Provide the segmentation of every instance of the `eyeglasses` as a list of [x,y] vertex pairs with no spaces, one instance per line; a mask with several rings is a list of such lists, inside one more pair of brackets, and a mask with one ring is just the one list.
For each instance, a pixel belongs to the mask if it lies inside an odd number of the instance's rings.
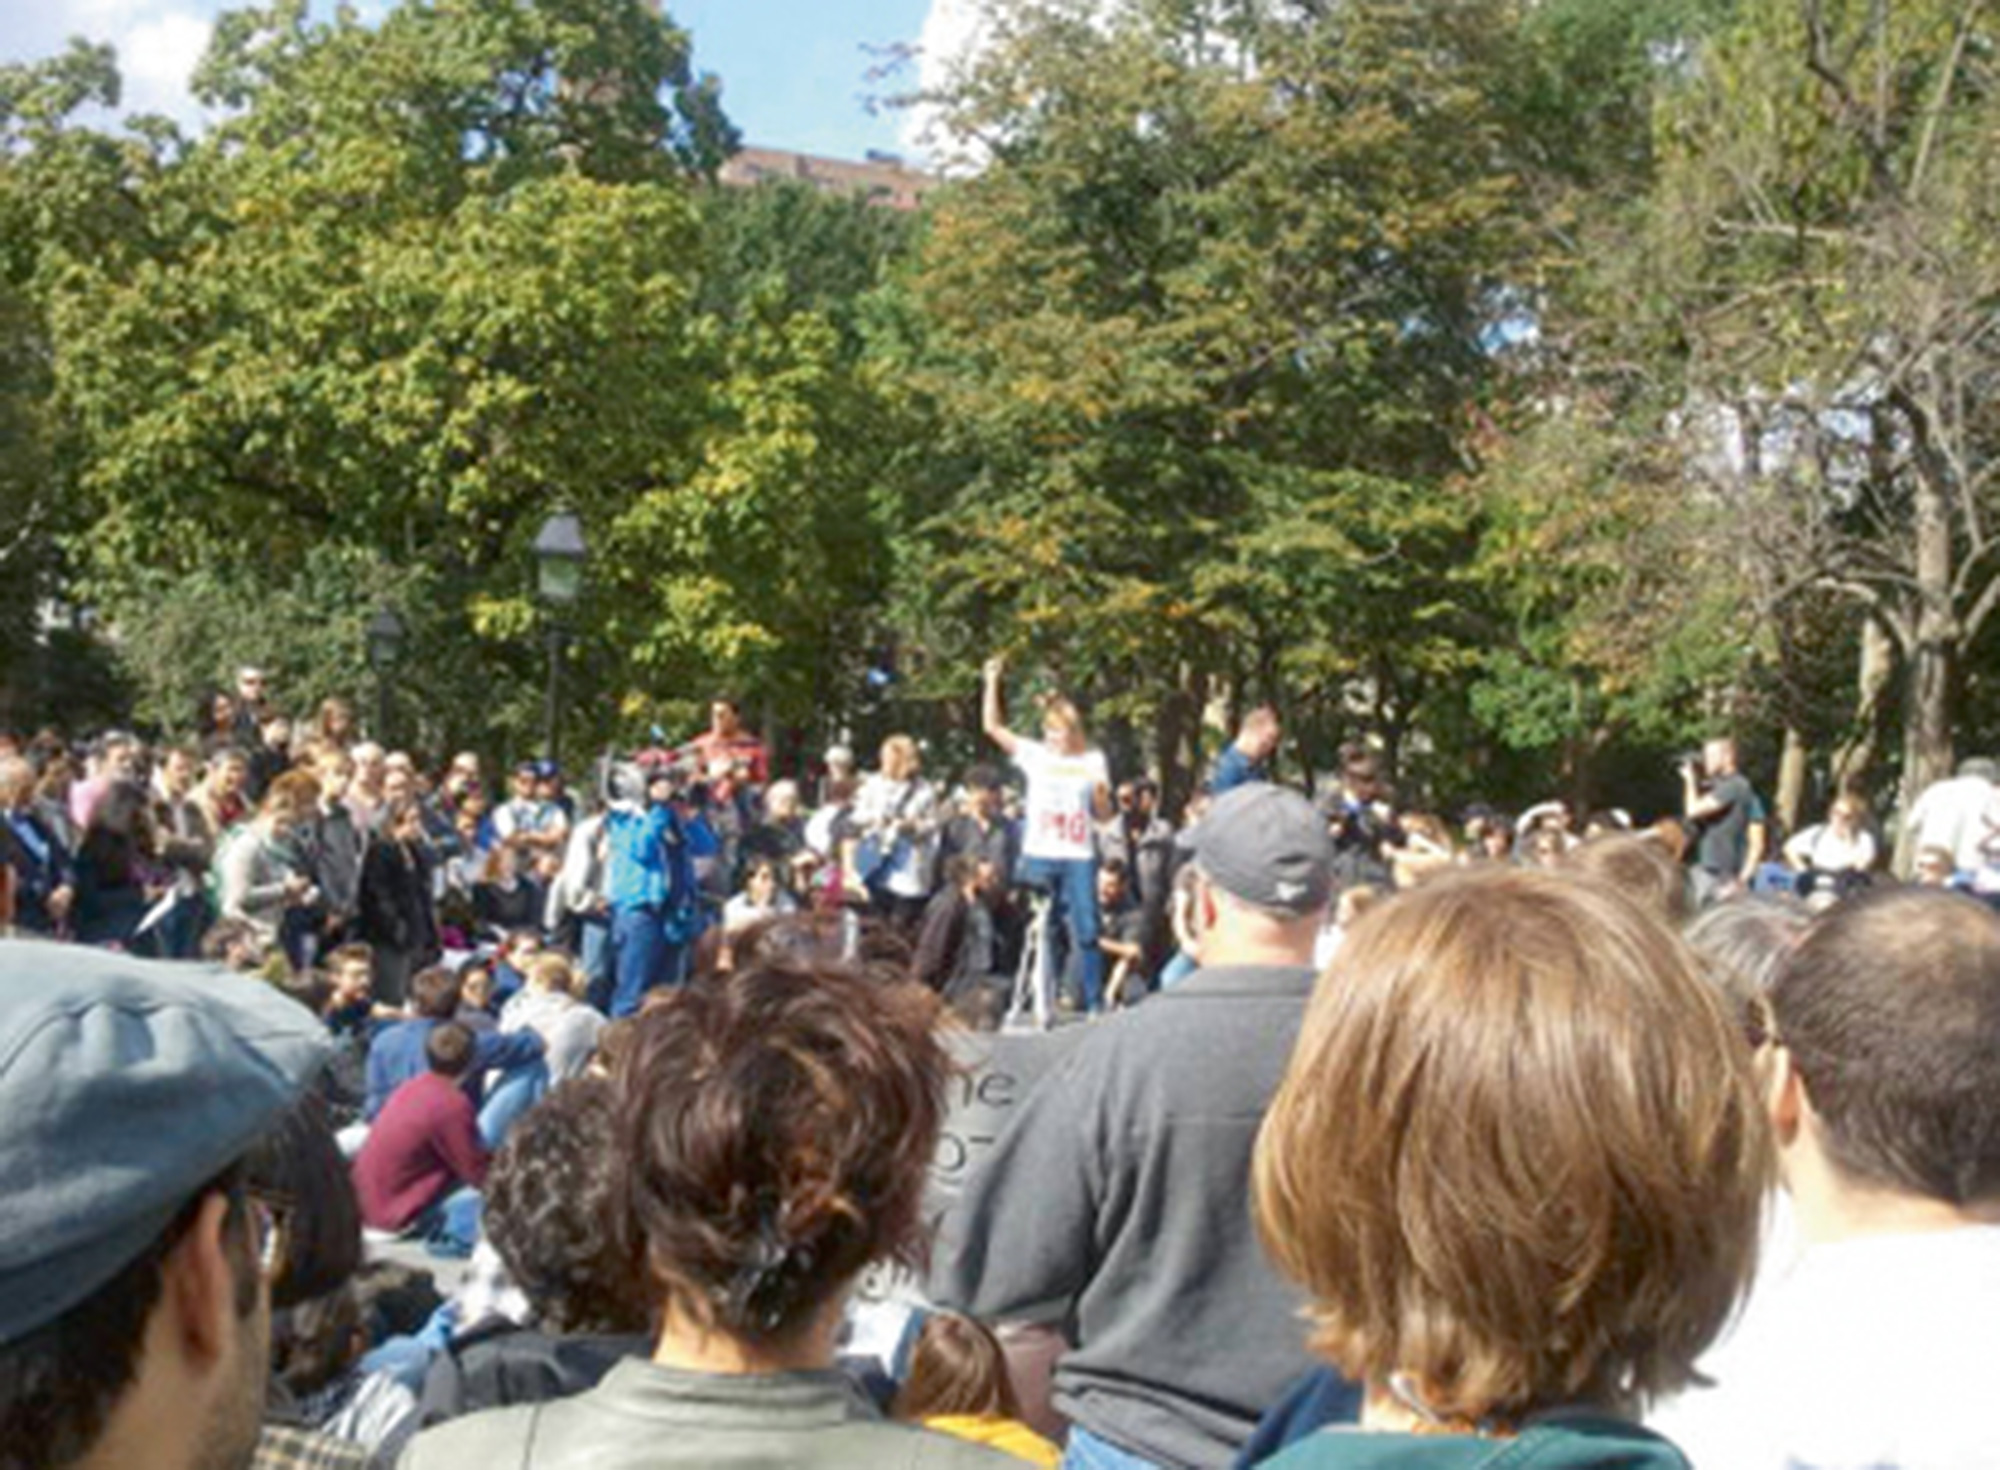
[[284,1208],[261,1196],[251,1194],[246,1197],[246,1212],[250,1224],[253,1249],[260,1271],[267,1281],[274,1279],[282,1259],[285,1219],[288,1212]]

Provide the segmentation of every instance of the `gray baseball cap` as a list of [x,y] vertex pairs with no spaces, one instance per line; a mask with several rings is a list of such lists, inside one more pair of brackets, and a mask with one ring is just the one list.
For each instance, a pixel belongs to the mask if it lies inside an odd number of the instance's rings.
[[1200,820],[1179,839],[1208,880],[1243,901],[1261,908],[1302,917],[1323,910],[1332,897],[1334,849],[1325,819],[1299,793],[1271,783],[1255,782],[1235,787],[1215,800]]
[[238,1159],[286,1112],[323,1065],[329,1046],[325,1028],[311,1012],[258,979],[203,966],[143,961],[105,950],[40,942],[0,942],[0,1343],[11,1342],[62,1316],[136,1259],[201,1187]]

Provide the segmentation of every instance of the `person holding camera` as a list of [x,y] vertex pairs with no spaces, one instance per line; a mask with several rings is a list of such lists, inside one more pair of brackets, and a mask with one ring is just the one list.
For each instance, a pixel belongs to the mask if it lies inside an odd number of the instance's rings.
[[1761,843],[1753,841],[1763,808],[1750,782],[1738,769],[1738,752],[1733,738],[1715,738],[1705,742],[1699,760],[1691,758],[1681,763],[1685,817],[1695,835],[1695,867],[1712,881],[1718,898],[1749,888],[1761,855]]

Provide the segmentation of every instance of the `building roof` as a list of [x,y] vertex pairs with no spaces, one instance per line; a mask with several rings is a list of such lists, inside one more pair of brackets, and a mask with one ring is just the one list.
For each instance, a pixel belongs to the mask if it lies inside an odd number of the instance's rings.
[[891,154],[871,153],[862,161],[834,159],[781,150],[747,147],[739,150],[723,166],[718,177],[725,184],[744,188],[771,179],[793,179],[827,192],[857,194],[887,207],[907,210],[916,209],[936,179]]

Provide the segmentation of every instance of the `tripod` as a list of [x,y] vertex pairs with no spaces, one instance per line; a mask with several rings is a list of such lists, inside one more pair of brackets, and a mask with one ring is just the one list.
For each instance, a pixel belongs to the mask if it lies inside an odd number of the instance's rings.
[[1055,977],[1049,964],[1048,930],[1053,894],[1039,887],[1030,890],[1030,913],[1009,1006],[1001,1027],[1007,1031],[1049,1030],[1053,1022]]

